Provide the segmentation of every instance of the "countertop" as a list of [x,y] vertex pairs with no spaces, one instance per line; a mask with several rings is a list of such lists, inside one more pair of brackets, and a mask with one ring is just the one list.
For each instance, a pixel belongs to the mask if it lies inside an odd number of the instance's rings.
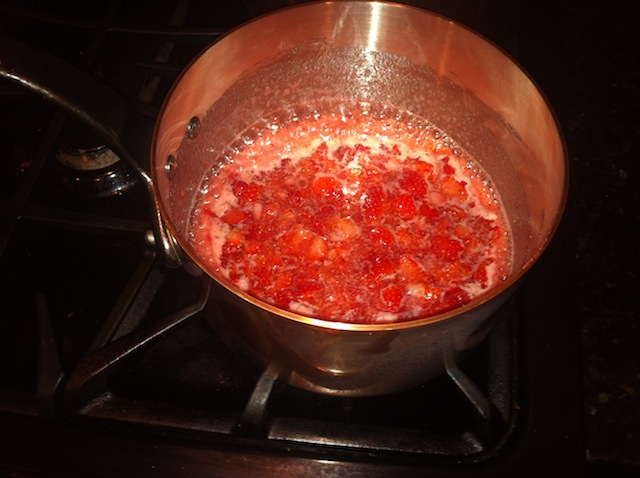
[[573,292],[581,326],[583,373],[585,444],[593,476],[640,476],[640,341],[638,272],[640,268],[638,241],[640,230],[640,189],[638,185],[640,170],[640,34],[640,3],[626,0],[602,1],[571,1],[559,2],[552,18],[541,17],[541,26],[557,38],[558,52],[555,78],[539,77],[544,91],[547,79],[557,82],[549,87],[549,95],[558,114],[566,139],[571,171],[571,184],[566,216],[572,235],[576,279]]

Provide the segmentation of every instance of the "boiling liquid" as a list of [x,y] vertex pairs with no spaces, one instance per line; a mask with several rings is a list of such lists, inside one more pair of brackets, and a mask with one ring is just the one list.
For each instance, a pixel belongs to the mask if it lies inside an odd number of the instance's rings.
[[393,322],[428,316],[456,308],[504,280],[509,268],[510,242],[506,218],[496,192],[482,169],[435,126],[411,114],[384,109],[373,112],[366,108],[344,108],[337,111],[263,121],[228,149],[225,159],[207,179],[193,215],[191,234],[193,249],[206,266],[251,295],[286,310],[329,320],[363,323]]

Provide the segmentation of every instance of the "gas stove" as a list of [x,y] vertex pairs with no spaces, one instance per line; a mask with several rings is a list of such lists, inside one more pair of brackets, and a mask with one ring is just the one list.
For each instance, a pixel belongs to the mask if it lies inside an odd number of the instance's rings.
[[[570,273],[563,228],[512,299],[497,313],[495,330],[460,364],[450,365],[442,376],[409,391],[377,397],[355,398],[325,396],[299,390],[274,380],[270,371],[257,370],[227,348],[205,318],[210,282],[188,263],[168,268],[153,239],[153,207],[139,178],[82,126],[37,97],[4,80],[0,85],[2,136],[0,140],[0,269],[0,469],[16,476],[375,476],[581,476],[585,457],[582,436],[577,323],[564,286]],[[190,59],[216,38],[260,12],[253,3],[181,1],[163,3],[105,1],[88,3],[60,2],[48,7],[35,2],[3,2],[0,6],[0,33],[67,60],[130,101],[141,114],[153,119],[171,85]],[[501,38],[507,48],[514,48],[513,36]]]

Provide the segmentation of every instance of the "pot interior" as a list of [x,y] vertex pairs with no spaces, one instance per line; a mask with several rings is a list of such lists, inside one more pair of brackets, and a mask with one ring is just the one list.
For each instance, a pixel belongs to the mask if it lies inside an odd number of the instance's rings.
[[[490,176],[506,210],[513,238],[512,274],[504,285],[489,293],[493,296],[513,284],[540,254],[552,236],[560,217],[566,194],[566,163],[563,143],[554,117],[541,93],[522,70],[495,46],[458,24],[425,11],[400,5],[369,2],[343,2],[306,5],[287,9],[244,25],[204,51],[181,76],[165,103],[155,132],[152,169],[163,214],[181,246],[200,265],[198,258],[191,251],[189,241],[190,217],[204,180],[219,163],[228,160],[235,151],[251,141],[270,122],[284,123],[327,111],[360,109],[377,115],[418,116],[437,126],[447,137],[477,161]],[[206,147],[196,151],[184,146],[194,118],[202,125],[194,134],[206,136]]]

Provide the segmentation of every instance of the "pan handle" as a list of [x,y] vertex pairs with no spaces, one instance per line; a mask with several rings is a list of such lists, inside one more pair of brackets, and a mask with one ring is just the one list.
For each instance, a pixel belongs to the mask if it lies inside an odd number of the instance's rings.
[[154,190],[153,180],[147,170],[142,165],[140,158],[149,158],[154,120],[136,111],[134,107],[110,88],[69,64],[47,53],[10,38],[0,35],[0,77],[18,84],[53,104],[88,127],[102,139],[111,150],[128,163],[139,176],[145,185],[152,207],[155,243],[165,265],[169,267],[179,266],[182,262],[180,249],[165,225]]

